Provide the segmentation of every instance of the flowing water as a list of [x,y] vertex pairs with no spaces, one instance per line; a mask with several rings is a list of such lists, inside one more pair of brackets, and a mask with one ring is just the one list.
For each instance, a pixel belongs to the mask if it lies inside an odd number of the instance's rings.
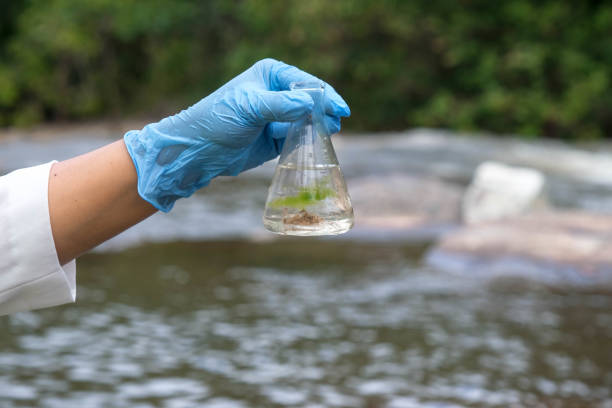
[[[193,199],[180,202],[171,214],[156,216],[78,260],[78,303],[0,318],[0,407],[143,407],[384,407],[388,408],[523,407],[612,407],[612,294],[568,286],[553,288],[518,279],[488,280],[448,275],[424,266],[421,261],[428,244],[347,234],[339,238],[279,238],[262,230],[261,217],[273,165],[238,178],[219,181]],[[389,171],[421,171],[463,183],[479,157],[459,141],[438,144],[439,139],[378,139],[374,142],[363,138],[352,143],[341,140],[337,150],[350,187],[352,177]],[[552,169],[560,152],[546,148],[553,202],[570,207],[612,210],[612,188],[598,175],[608,162],[597,153],[577,152],[571,168],[581,168],[580,156],[593,166],[593,174]],[[15,141],[0,146],[0,165],[5,171],[19,166],[18,155],[46,160],[50,150],[70,155],[68,144]],[[489,139],[473,141],[478,151],[492,155],[496,142],[514,163],[526,163],[533,157]]]
[[161,244],[144,246],[114,254],[92,254],[79,261],[79,304],[36,312],[22,313],[0,320],[0,402],[0,406],[73,407],[309,407],[608,406],[612,403],[612,296],[578,291],[555,291],[530,284],[508,282],[486,283],[441,275],[418,264],[423,248],[398,245],[357,244],[295,238],[273,243],[226,242]]

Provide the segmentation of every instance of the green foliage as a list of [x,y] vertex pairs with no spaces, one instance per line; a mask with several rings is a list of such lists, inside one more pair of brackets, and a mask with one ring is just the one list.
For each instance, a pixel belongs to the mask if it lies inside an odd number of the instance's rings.
[[380,130],[427,126],[580,139],[612,137],[612,3],[593,0],[580,2],[513,0],[498,2],[479,0],[307,0],[266,1],[250,0],[155,0],[146,2],[134,0],[23,0],[10,2],[0,21],[0,124],[22,124],[43,120],[83,118],[103,114],[174,108],[198,99],[259,59],[270,56],[299,66],[329,81],[345,96],[354,113],[344,126],[359,130]]

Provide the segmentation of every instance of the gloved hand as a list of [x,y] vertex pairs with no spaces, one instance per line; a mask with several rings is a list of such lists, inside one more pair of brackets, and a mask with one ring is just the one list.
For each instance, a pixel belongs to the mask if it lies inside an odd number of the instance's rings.
[[[141,197],[162,211],[169,212],[177,199],[189,196],[219,175],[236,175],[276,157],[279,153],[288,130],[289,123],[309,113],[313,108],[313,100],[306,92],[297,90],[289,91],[289,83],[316,80],[313,76],[294,67],[272,59],[263,59],[213,93],[189,108],[142,129],[127,132],[123,138],[138,173],[138,191]],[[350,116],[349,107],[330,85],[325,84],[324,104],[325,114],[325,125],[330,134],[340,131],[340,117]]]

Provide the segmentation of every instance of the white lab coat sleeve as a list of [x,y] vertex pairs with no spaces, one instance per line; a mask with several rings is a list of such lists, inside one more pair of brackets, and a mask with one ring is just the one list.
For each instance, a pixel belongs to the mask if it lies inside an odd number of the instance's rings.
[[0,315],[58,305],[76,301],[76,285],[75,281],[76,265],[74,260],[63,266],[59,264],[51,229],[48,202],[49,173],[54,162],[15,171],[0,178]]

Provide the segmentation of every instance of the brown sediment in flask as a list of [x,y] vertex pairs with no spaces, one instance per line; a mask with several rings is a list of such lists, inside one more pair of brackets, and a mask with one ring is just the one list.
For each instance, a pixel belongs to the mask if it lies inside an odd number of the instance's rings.
[[312,214],[303,209],[298,213],[292,216],[287,215],[283,217],[283,223],[291,225],[315,225],[321,223],[323,220],[323,218],[315,214]]

